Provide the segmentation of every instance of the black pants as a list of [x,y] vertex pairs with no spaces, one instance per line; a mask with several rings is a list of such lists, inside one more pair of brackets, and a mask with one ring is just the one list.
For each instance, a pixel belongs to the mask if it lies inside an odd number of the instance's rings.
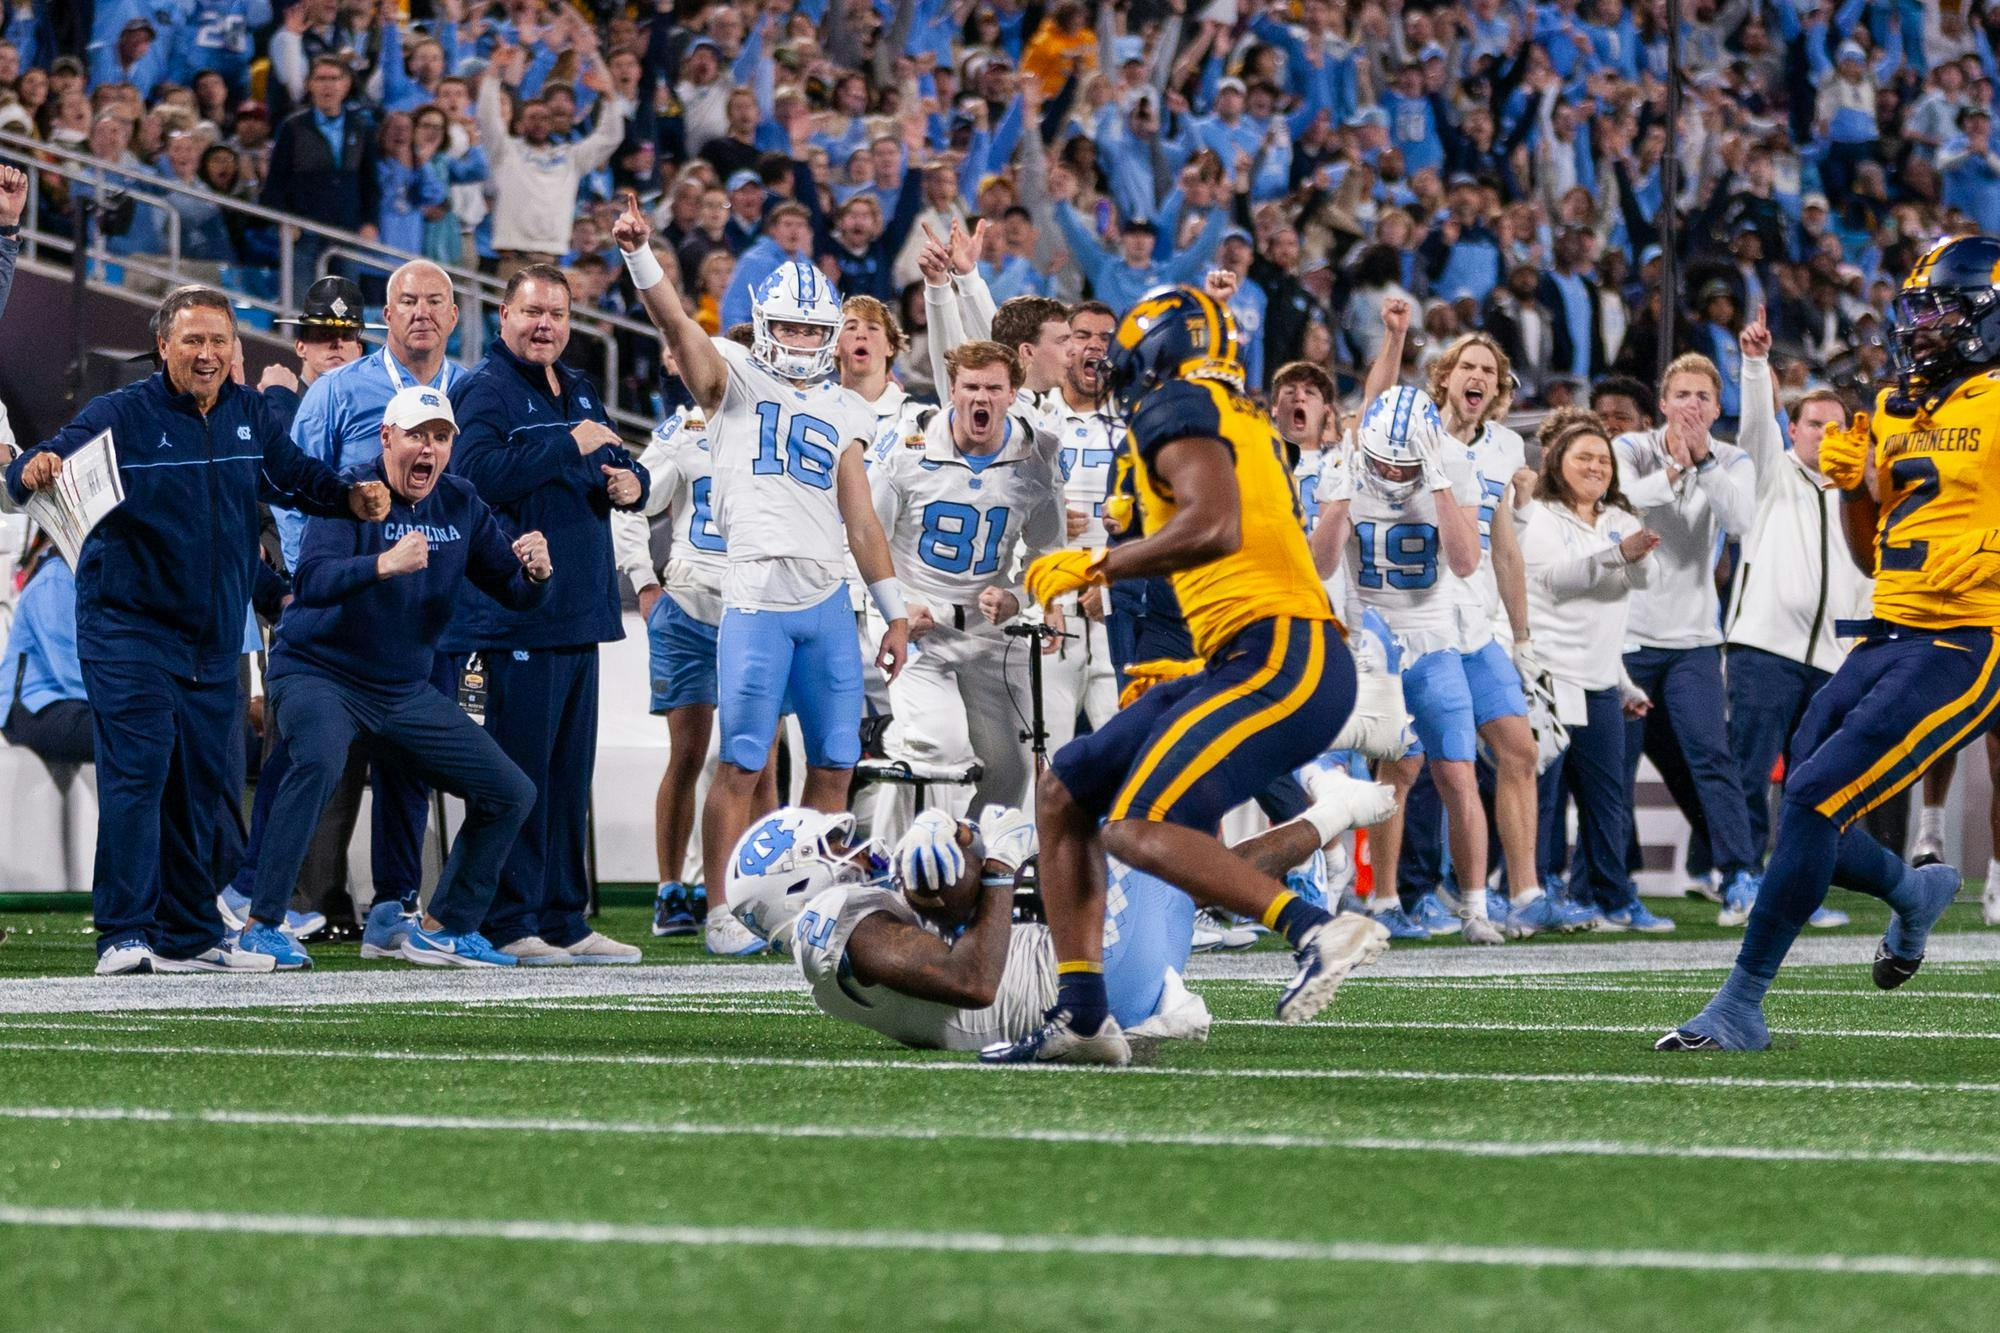
[[88,703],[80,700],[60,700],[46,705],[38,712],[30,712],[19,702],[13,705],[0,729],[10,743],[32,750],[48,764],[86,764],[94,761],[92,714]]

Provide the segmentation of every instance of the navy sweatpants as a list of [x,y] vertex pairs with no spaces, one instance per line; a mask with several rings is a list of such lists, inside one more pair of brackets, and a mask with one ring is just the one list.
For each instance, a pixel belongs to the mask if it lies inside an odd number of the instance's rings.
[[483,653],[488,679],[485,730],[535,787],[538,797],[502,870],[500,885],[481,932],[498,947],[533,934],[561,949],[591,933],[586,918],[589,896],[586,863],[589,806],[597,741],[599,648],[591,646],[527,651],[489,650]]
[[1833,674],[1750,646],[1731,646],[1728,651],[1729,730],[1732,750],[1737,761],[1752,843],[1757,853],[1757,867],[1760,871],[1770,842],[1770,775],[1778,756],[1784,753],[1815,695]]
[[1759,856],[1751,838],[1736,762],[1729,745],[1726,705],[1719,648],[1702,647],[1687,649],[1639,649],[1625,654],[1624,663],[1633,683],[1650,697],[1653,706],[1645,718],[1628,722],[1625,767],[1629,809],[1642,749],[1658,766],[1669,753],[1684,761],[1717,865],[1726,878],[1738,871],[1755,869]]
[[1539,829],[1537,874],[1541,883],[1549,884],[1562,867],[1556,860],[1560,824],[1567,807],[1561,796],[1565,786],[1576,797],[1580,833],[1568,871],[1568,895],[1575,901],[1608,912],[1622,910],[1636,902],[1625,869],[1625,849],[1634,816],[1626,777],[1627,761],[1624,749],[1628,735],[1619,690],[1611,688],[1585,692],[1587,725],[1570,728],[1570,746],[1540,777],[1538,791]]
[[229,867],[218,820],[240,798],[241,768],[231,764],[233,729],[240,725],[240,689],[234,672],[201,682],[184,679],[151,662],[84,661],[80,665],[93,710],[100,816],[92,891],[99,952],[119,944],[142,940],[165,957],[186,959],[218,945],[224,932],[214,896]]
[[449,854],[429,912],[450,932],[478,930],[496,889],[501,864],[535,801],[535,790],[489,736],[448,698],[427,684],[398,693],[359,688],[322,675],[299,673],[280,676],[268,685],[271,714],[287,764],[275,788],[259,854],[258,889],[250,909],[261,922],[281,922],[314,830],[345,768],[350,747],[360,739],[383,760],[420,780],[466,799],[466,821]]

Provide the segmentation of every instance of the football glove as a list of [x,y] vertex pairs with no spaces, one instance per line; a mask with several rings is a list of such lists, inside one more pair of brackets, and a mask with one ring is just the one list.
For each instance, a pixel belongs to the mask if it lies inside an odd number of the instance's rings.
[[1850,490],[1863,484],[1870,445],[1870,420],[1867,412],[1857,412],[1845,428],[1831,427],[1824,432],[1819,449],[1819,471],[1841,489]]
[[1530,639],[1522,638],[1514,643],[1513,659],[1523,683],[1524,689],[1532,689],[1537,681],[1544,673],[1544,669]]
[[1205,662],[1200,660],[1157,659],[1131,664],[1126,669],[1127,683],[1119,698],[1120,709],[1129,707],[1157,684],[1196,674],[1205,668]]
[[1050,553],[1033,561],[1026,572],[1025,587],[1031,598],[1037,603],[1045,607],[1058,597],[1104,581],[1099,570],[1107,553],[1103,548],[1074,548]]
[[958,821],[943,810],[928,809],[918,815],[897,845],[894,856],[894,871],[897,884],[907,895],[935,897],[963,877],[966,867],[965,852],[958,844]]
[[985,845],[985,859],[998,862],[1016,870],[1038,851],[1037,831],[1033,816],[1017,808],[988,805],[979,818],[979,829]]
[[1946,592],[1962,592],[2000,577],[2000,528],[1966,532],[1948,541],[1934,545],[1925,569],[1935,586]]
[[1355,652],[1356,696],[1353,709],[1331,747],[1336,750],[1352,750],[1376,760],[1400,759],[1409,747],[1408,715],[1400,674],[1386,671],[1377,664],[1374,653]]

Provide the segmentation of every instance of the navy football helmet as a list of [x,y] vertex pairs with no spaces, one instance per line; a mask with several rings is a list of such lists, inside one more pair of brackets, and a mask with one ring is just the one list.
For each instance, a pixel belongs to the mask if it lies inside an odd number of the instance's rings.
[[1241,394],[1245,381],[1238,331],[1230,311],[1205,293],[1186,286],[1161,289],[1142,298],[1123,318],[1112,336],[1105,382],[1121,413],[1130,419],[1147,393],[1176,379],[1208,379],[1222,382]]
[[2000,362],[2000,240],[1986,235],[1948,239],[1931,248],[1917,261],[1895,300],[1890,340],[1891,361],[1903,396],[1914,399],[1935,397],[1969,373]]

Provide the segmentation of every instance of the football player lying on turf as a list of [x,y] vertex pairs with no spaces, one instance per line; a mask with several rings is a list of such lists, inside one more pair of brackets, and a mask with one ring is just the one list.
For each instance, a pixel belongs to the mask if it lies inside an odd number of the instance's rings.
[[[728,860],[728,904],[749,929],[792,953],[819,1007],[830,1016],[859,1024],[912,1047],[966,1051],[1019,1039],[1038,1027],[1056,992],[1056,957],[1047,926],[1012,922],[1017,871],[1037,851],[1033,821],[1020,811],[989,808],[976,826],[933,809],[920,815],[896,848],[891,867],[877,868],[866,844],[853,846],[853,817],[788,807],[754,824]],[[1104,971],[1111,1008],[1130,1040],[1205,1040],[1210,1020],[1206,1007],[1180,981],[1192,943],[1196,904],[1178,889],[1115,861],[1109,863]],[[1234,848],[1262,872],[1281,879],[1346,829],[1382,819],[1394,797],[1386,787],[1330,772],[1308,775],[1316,803],[1300,816]]]

